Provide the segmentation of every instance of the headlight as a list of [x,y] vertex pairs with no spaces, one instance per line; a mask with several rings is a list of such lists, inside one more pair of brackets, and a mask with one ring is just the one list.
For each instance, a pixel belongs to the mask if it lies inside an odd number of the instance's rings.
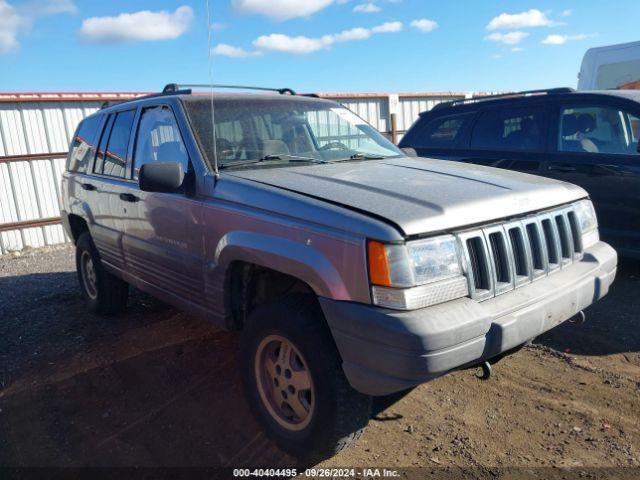
[[582,239],[582,244],[583,250],[599,242],[599,236],[597,218],[591,200],[583,200],[575,204],[575,212]]
[[375,241],[368,241],[368,257],[369,273],[372,286],[372,295],[374,304],[396,309],[407,310],[421,308],[468,295],[467,281],[462,272],[457,242],[454,236],[447,235],[429,239],[416,241],[400,245],[383,244]]

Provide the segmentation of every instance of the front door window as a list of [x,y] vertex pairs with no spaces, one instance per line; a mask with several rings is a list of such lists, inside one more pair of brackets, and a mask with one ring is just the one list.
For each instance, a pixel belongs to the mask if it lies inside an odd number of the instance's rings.
[[564,108],[561,114],[558,150],[564,152],[576,152],[600,154],[638,155],[638,144],[640,137],[640,117],[615,108],[595,106],[580,107]]

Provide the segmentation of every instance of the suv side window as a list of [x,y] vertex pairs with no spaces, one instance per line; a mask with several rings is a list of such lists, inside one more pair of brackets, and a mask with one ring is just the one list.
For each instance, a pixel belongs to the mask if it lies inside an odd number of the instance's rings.
[[496,150],[519,151],[525,150],[536,151],[544,150],[546,135],[546,114],[544,109],[539,107],[533,108],[503,109],[483,112],[473,129],[471,140],[471,148]]
[[134,179],[138,179],[139,170],[142,165],[153,162],[178,162],[182,164],[184,173],[188,171],[189,161],[188,155],[177,125],[176,119],[170,108],[166,106],[143,108],[140,119],[135,146],[134,161]]
[[457,115],[442,117],[433,120],[427,123],[415,137],[415,147],[454,147],[457,141],[468,124],[475,115],[475,113],[467,113]]
[[99,114],[87,118],[80,123],[75,133],[70,149],[67,165],[67,170],[80,173],[86,173],[88,166],[90,160],[95,153],[95,144],[98,127],[102,118]]
[[566,152],[578,152],[595,154],[639,155],[637,150],[640,133],[640,117],[613,107],[589,106],[581,106],[579,107],[566,107],[561,110],[560,123],[558,139],[558,150]]
[[105,175],[122,178],[126,177],[125,176],[129,141],[135,115],[135,110],[130,110],[117,113],[110,133],[104,158],[103,173]]

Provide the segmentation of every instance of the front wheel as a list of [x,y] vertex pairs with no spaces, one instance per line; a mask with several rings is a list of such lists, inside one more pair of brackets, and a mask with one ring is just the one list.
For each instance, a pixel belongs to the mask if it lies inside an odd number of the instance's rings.
[[310,297],[294,296],[260,307],[251,314],[242,336],[241,347],[242,378],[246,395],[257,419],[267,433],[282,450],[304,461],[318,461],[336,454],[360,437],[370,418],[371,398],[352,389],[342,371],[339,355],[316,300]]

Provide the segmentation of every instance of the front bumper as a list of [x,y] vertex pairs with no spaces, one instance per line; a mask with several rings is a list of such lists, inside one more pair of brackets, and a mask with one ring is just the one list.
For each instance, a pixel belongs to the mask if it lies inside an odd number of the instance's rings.
[[616,274],[617,254],[609,245],[601,242],[586,250],[582,260],[556,273],[510,292],[482,302],[463,298],[415,311],[402,312],[361,304],[321,298],[320,303],[342,358],[344,371],[353,388],[368,395],[385,395],[412,387],[456,369],[492,358],[527,342],[571,317],[607,294]]

